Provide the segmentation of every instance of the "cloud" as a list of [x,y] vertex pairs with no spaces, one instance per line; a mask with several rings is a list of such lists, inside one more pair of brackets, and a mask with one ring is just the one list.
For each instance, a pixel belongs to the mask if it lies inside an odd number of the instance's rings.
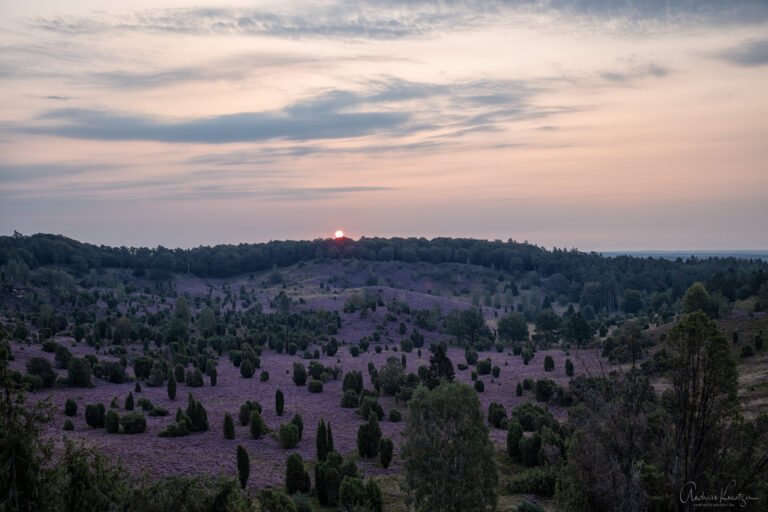
[[600,72],[599,75],[604,80],[615,83],[627,84],[635,80],[649,77],[662,78],[672,73],[668,68],[652,63],[647,65],[635,66],[625,70],[612,70]]
[[728,49],[720,53],[718,57],[734,64],[748,67],[768,65],[768,38],[761,40],[752,40],[746,41],[739,45]]
[[440,32],[455,31],[492,23],[508,23],[516,18],[532,15],[547,15],[564,20],[579,19],[601,21],[603,30],[625,31],[629,29],[641,31],[659,26],[712,24],[759,23],[768,20],[768,3],[758,0],[725,1],[721,0],[541,0],[398,0],[382,1],[364,0],[357,2],[338,0],[334,2],[318,2],[297,6],[292,10],[285,6],[270,11],[261,9],[205,8],[156,9],[125,14],[118,17],[104,14],[81,18],[61,17],[39,17],[30,21],[32,25],[43,30],[72,35],[107,33],[116,31],[206,35],[267,36],[293,39],[306,38],[365,39],[385,40],[424,36]]
[[[517,81],[479,81],[448,84],[436,84],[412,82],[391,78],[384,78],[370,83],[362,91],[330,90],[273,111],[238,113],[183,120],[169,120],[148,116],[93,109],[65,108],[47,111],[31,122],[15,127],[21,133],[51,135],[69,138],[116,141],[145,140],[172,143],[204,143],[213,144],[278,140],[309,141],[328,139],[353,138],[379,133],[401,136],[425,131],[445,129],[464,131],[480,129],[491,130],[499,123],[537,118],[574,110],[562,107],[538,107],[531,103],[532,98],[540,89],[532,83]],[[294,152],[311,152],[315,149],[292,148]],[[375,150],[386,151],[386,145],[381,145]]]
[[59,177],[73,177],[84,174],[88,174],[100,171],[112,170],[120,167],[112,164],[28,164],[17,165],[5,164],[0,163],[0,183],[24,183]]
[[147,140],[172,143],[207,143],[211,144],[260,141],[275,139],[310,140],[355,137],[395,129],[406,130],[410,115],[404,112],[364,111],[347,111],[361,104],[355,93],[343,91],[333,91],[305,101],[297,103],[277,111],[239,113],[176,121],[162,120],[153,117],[115,113],[100,110],[84,109],[59,109],[48,112],[37,119],[45,123],[20,129],[28,133],[52,135],[70,138],[97,140]]

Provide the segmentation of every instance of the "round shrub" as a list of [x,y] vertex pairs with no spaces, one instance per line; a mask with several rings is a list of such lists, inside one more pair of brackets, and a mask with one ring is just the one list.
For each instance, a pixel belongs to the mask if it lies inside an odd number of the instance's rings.
[[353,389],[349,389],[345,391],[341,401],[341,408],[356,408],[359,404],[359,399],[357,394]]
[[482,380],[476,380],[474,384],[474,387],[476,391],[480,393],[484,392],[484,388],[485,388],[484,384]]
[[490,359],[486,359],[478,362],[476,367],[478,375],[487,375],[491,373],[492,368],[492,364]]
[[323,390],[323,385],[322,381],[316,380],[310,380],[308,385],[308,389],[310,393],[321,393]]
[[279,436],[280,444],[284,449],[288,449],[293,448],[298,444],[299,438],[299,433],[298,429],[296,425],[292,423],[287,423],[280,426],[279,432]]
[[498,378],[500,374],[500,367],[496,366],[493,366],[492,370],[492,374],[494,378]]
[[86,405],[85,413],[86,423],[90,426],[94,428],[103,428],[105,419],[105,408],[103,404],[99,403],[100,404],[90,404]]
[[553,371],[555,366],[553,358],[549,355],[546,355],[544,359],[544,370],[548,372]]
[[504,408],[500,403],[493,402],[489,405],[488,418],[488,422],[496,428],[503,428],[505,423],[507,419],[507,414]]
[[468,349],[466,350],[465,351],[465,357],[467,365],[471,366],[476,364],[478,360],[478,352],[472,349]]
[[197,368],[190,368],[186,374],[185,381],[188,386],[193,387],[201,387],[204,385],[202,372]]
[[252,378],[255,372],[253,365],[249,359],[245,359],[240,366],[240,372],[242,377],[248,379]]
[[68,373],[68,385],[74,387],[91,387],[91,375],[92,373],[90,364],[85,358],[73,357],[69,359],[67,367]]
[[27,372],[28,374],[36,376],[40,378],[42,387],[49,388],[56,382],[57,375],[49,361],[42,357],[33,357],[28,360],[26,364]]
[[72,431],[74,430],[74,426],[73,422],[69,419],[66,419],[63,428],[64,431]]
[[262,382],[266,382],[268,381],[270,376],[268,372],[266,371],[262,371],[260,374],[260,381]]
[[402,418],[400,411],[396,409],[391,409],[389,413],[389,420],[392,422],[400,422]]
[[64,410],[65,415],[71,417],[76,416],[77,412],[77,403],[72,399],[70,398],[66,400]]
[[123,416],[119,420],[125,434],[138,434],[146,432],[146,417],[141,413],[130,413]]

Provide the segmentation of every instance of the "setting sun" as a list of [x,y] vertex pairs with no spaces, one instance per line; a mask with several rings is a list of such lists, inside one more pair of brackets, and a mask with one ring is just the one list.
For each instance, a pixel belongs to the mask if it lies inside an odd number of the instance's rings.
[[339,238],[343,238],[344,236],[344,232],[340,230],[336,230],[334,234],[334,238],[338,239]]

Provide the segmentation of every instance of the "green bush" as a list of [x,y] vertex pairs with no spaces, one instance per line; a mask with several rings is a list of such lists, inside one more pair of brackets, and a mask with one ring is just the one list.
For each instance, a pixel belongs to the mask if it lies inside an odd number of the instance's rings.
[[124,409],[128,411],[130,411],[134,410],[134,397],[132,393],[132,391],[126,398],[124,405]]
[[378,456],[379,445],[382,435],[377,416],[373,410],[369,416],[368,422],[359,426],[357,433],[357,442],[358,452],[361,457],[372,458]]
[[391,409],[389,413],[389,420],[392,422],[400,422],[402,418],[400,411],[396,409]]
[[485,387],[483,382],[482,380],[478,380],[474,382],[474,387],[477,392],[480,393],[484,392]]
[[120,419],[120,424],[125,434],[138,434],[146,432],[146,417],[141,413],[136,412],[123,415]]
[[245,359],[240,366],[240,372],[242,377],[248,379],[252,378],[255,372],[255,369],[250,359]]
[[375,412],[378,420],[382,420],[385,415],[383,409],[375,397],[367,396],[363,398],[360,407],[360,414],[362,418],[367,418],[371,412]]
[[535,467],[516,474],[511,477],[508,482],[508,489],[510,493],[517,494],[533,494],[542,497],[554,497],[556,484],[559,476],[559,470],[551,465],[544,467]]
[[65,403],[64,411],[65,415],[71,417],[76,416],[77,412],[77,404],[74,399],[68,398]]
[[489,405],[488,416],[488,422],[496,428],[504,428],[507,420],[507,414],[504,408],[500,403],[493,402]]
[[573,377],[574,373],[574,366],[571,360],[568,357],[565,362],[565,371],[567,376],[569,377]]
[[268,381],[270,376],[268,372],[266,371],[262,371],[260,374],[260,382],[266,382]]
[[275,399],[276,413],[278,416],[282,416],[284,411],[284,395],[282,391],[278,389],[275,394]]
[[311,393],[321,393],[323,390],[323,382],[318,380],[310,380],[308,386],[308,391]]
[[[303,459],[299,453],[293,453],[286,459],[286,469],[285,480],[286,490],[289,495],[297,493],[308,493],[311,487],[310,477],[304,466]],[[295,427],[289,423],[288,426]],[[281,434],[283,429],[281,426]]]
[[251,436],[255,439],[259,439],[266,433],[267,429],[259,411],[255,410],[251,410],[250,417],[250,428]]
[[537,401],[544,402],[548,402],[552,397],[555,393],[558,387],[556,383],[551,380],[547,379],[542,379],[535,382],[535,396]]
[[225,413],[223,428],[224,439],[231,440],[235,439],[235,430],[234,423],[232,417],[229,413]]
[[392,440],[388,438],[382,438],[379,443],[379,449],[380,461],[383,468],[388,468],[391,462],[393,455],[394,445]]
[[97,404],[90,404],[86,405],[85,414],[86,423],[90,426],[94,428],[103,428],[105,420],[105,408],[103,404],[99,403]]
[[535,431],[531,437],[522,437],[519,442],[520,462],[529,467],[536,466],[539,462],[539,451],[541,447],[541,435]]
[[486,359],[478,362],[476,367],[478,375],[482,376],[483,375],[490,375],[492,368],[492,363],[490,359]]
[[478,360],[478,352],[472,349],[466,349],[465,352],[465,357],[467,365],[471,366],[476,364]]
[[298,429],[296,425],[292,423],[288,423],[286,424],[282,424],[279,429],[279,436],[280,444],[284,449],[288,449],[293,448],[298,444],[299,438],[299,434]]
[[120,421],[120,417],[116,411],[110,409],[107,413],[105,419],[105,430],[109,433],[113,434],[119,432]]
[[302,416],[300,414],[296,413],[291,420],[291,424],[292,423],[297,426],[298,432],[298,438],[300,441],[303,437],[303,431],[304,427],[303,420]]
[[341,401],[341,408],[354,408],[358,407],[359,403],[359,399],[357,393],[353,389],[349,389],[345,391]]
[[90,364],[85,358],[73,357],[69,359],[67,367],[68,373],[68,377],[67,381],[69,386],[76,387],[91,387],[91,375],[92,373]]
[[554,417],[542,408],[531,403],[525,403],[513,409],[511,414],[512,418],[517,419],[524,431],[529,432],[538,430],[543,426],[548,426],[555,423]]
[[272,489],[265,489],[259,493],[258,498],[261,512],[298,512],[291,498],[279,489],[274,488]]
[[523,388],[520,382],[518,382],[516,388],[516,396],[520,397],[521,396],[523,395]]
[[523,437],[523,428],[517,419],[507,422],[507,430],[506,445],[507,453],[513,460],[517,460],[520,456],[520,447],[519,445],[520,441]]
[[[238,445],[236,451],[236,456],[239,482],[242,489],[245,489],[249,477],[250,469],[250,463],[248,454],[246,450],[242,445]],[[263,506],[261,510],[266,510]]]
[[169,415],[169,411],[166,409],[161,407],[155,406],[148,412],[148,416],[155,417],[164,417]]
[[74,430],[74,426],[73,422],[69,419],[68,419],[66,420],[65,420],[63,428],[64,431],[72,431]]
[[500,367],[496,366],[493,366],[492,370],[492,374],[494,378],[498,378],[500,374]]
[[363,388],[363,377],[361,371],[349,371],[344,376],[342,387],[343,391],[353,390],[357,395],[361,395]]
[[186,384],[191,387],[202,387],[204,384],[202,372],[197,368],[191,368],[187,370],[185,380]]
[[148,378],[152,369],[154,361],[153,357],[145,356],[138,356],[133,359],[133,363],[134,373],[137,379],[144,379]]
[[209,428],[207,412],[201,402],[195,400],[192,394],[189,392],[188,399],[188,404],[185,412],[190,421],[189,428],[190,432],[200,432],[207,431]]
[[544,370],[548,372],[553,371],[554,369],[554,362],[553,358],[549,355],[546,355],[544,359]]
[[57,379],[57,375],[49,361],[42,357],[33,357],[28,360],[26,364],[27,373],[39,377],[41,380],[41,386],[45,388],[51,388]]
[[302,363],[298,362],[293,362],[293,372],[292,379],[295,385],[300,386],[305,386],[307,379],[307,372],[306,368]]

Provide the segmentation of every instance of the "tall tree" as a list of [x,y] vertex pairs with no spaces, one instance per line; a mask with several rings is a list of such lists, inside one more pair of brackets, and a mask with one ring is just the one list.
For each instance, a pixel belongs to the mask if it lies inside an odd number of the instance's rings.
[[477,394],[468,385],[457,383],[444,383],[430,391],[422,387],[418,389],[409,403],[410,415],[406,427],[402,452],[405,471],[405,487],[409,502],[418,511],[442,512],[491,511],[496,509],[498,499],[496,492],[498,477],[494,459],[494,451]]
[[670,470],[674,488],[678,488],[687,482],[695,482],[699,485],[715,484],[723,462],[719,454],[728,442],[725,436],[730,422],[738,417],[737,383],[738,373],[728,342],[715,323],[702,310],[684,316],[678,324],[669,331],[667,344],[670,355],[672,393],[670,407],[674,429],[674,452]]

